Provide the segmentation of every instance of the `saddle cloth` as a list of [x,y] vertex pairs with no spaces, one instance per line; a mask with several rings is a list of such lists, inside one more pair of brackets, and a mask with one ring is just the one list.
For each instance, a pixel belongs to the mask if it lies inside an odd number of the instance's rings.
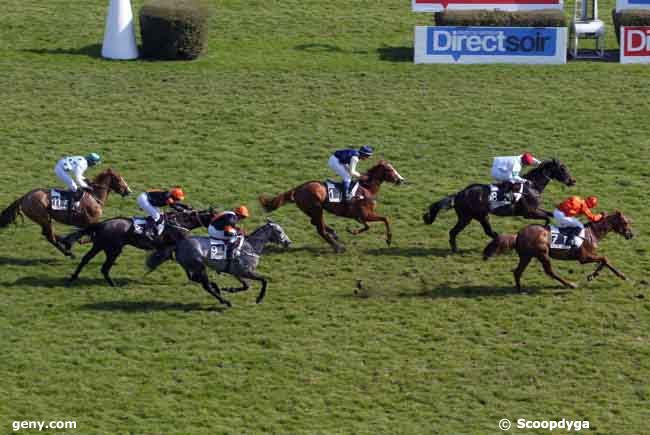
[[575,237],[570,237],[575,228],[561,228],[551,225],[550,238],[550,248],[560,250],[569,250],[574,247],[579,248],[584,241],[585,231],[584,227]]
[[488,199],[489,205],[490,210],[494,210],[501,207],[517,203],[521,199],[522,193],[519,192],[521,184],[518,183],[513,186],[512,199],[506,191],[503,185],[499,184],[490,184],[490,194]]
[[[327,189],[328,197],[328,201],[332,203],[339,203],[342,201],[342,197],[343,183],[338,181],[338,183],[328,179],[325,183]],[[347,197],[348,200],[354,198],[359,188],[359,183],[356,181],[354,181],[351,186],[350,190]]]
[[[69,202],[73,200],[74,192],[66,190],[51,189],[50,194],[50,205],[52,210],[68,210],[68,206]],[[80,210],[80,200],[72,203],[72,209],[76,211]]]
[[[146,228],[147,222],[147,218],[143,217],[136,216],[131,219],[133,223],[133,230],[135,234],[144,234]],[[157,226],[157,235],[161,235],[165,228],[164,219],[163,222]]]
[[210,238],[210,260],[223,260],[227,258],[227,250],[231,249],[232,253],[231,258],[235,258],[240,256],[241,252],[240,252],[244,241],[244,237],[239,235],[234,242]]

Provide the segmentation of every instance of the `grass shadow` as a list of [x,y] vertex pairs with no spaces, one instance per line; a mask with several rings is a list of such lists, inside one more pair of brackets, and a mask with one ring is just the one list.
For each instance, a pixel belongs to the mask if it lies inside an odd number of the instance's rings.
[[406,47],[403,46],[399,47],[383,47],[376,49],[380,60],[384,61],[397,62],[413,62],[413,47]]
[[38,54],[52,54],[79,55],[86,56],[94,58],[102,58],[101,54],[102,44],[91,44],[80,48],[46,48],[28,49],[20,50],[26,52]]
[[[411,293],[402,293],[397,296],[401,298],[414,298],[437,299],[460,298],[493,297],[524,296],[537,295],[541,287],[532,286],[524,288],[524,292],[519,292],[513,285],[496,287],[492,286],[475,285],[454,287],[446,285],[442,285],[429,289],[424,289],[420,291]],[[550,293],[550,295],[555,295],[555,293]]]
[[438,257],[459,256],[467,253],[474,252],[474,250],[466,249],[467,250],[462,249],[457,253],[453,253],[450,248],[439,248],[431,247],[433,248],[417,247],[398,247],[388,247],[369,249],[364,251],[367,255],[384,256],[407,257],[421,257],[434,256]]
[[[12,282],[0,282],[0,286],[9,287],[19,287],[23,286],[45,288],[69,287],[90,286],[98,285],[103,286],[108,286],[108,283],[102,278],[86,278],[80,277],[71,284],[68,280],[68,276],[57,277],[43,276],[27,276],[18,279]],[[135,282],[127,278],[122,278],[115,280],[119,286]]]
[[294,49],[297,50],[311,52],[342,52],[343,50],[339,47],[334,45],[321,43],[311,43],[309,44],[302,44],[294,46]]
[[66,261],[62,258],[16,258],[0,256],[0,266],[5,265],[28,266],[36,266],[46,264],[60,264]]
[[269,245],[264,249],[263,255],[271,255],[284,254],[284,255],[296,253],[306,253],[311,254],[314,256],[321,256],[327,254],[334,254],[333,250],[328,246],[319,247],[311,246],[306,246],[283,248],[279,246]]
[[174,303],[150,300],[146,301],[123,301],[118,300],[114,301],[107,301],[85,304],[80,307],[80,309],[98,311],[109,311],[107,312],[118,311],[132,313],[158,311],[216,311],[221,312],[226,310],[224,306],[216,305],[205,307],[198,303]]

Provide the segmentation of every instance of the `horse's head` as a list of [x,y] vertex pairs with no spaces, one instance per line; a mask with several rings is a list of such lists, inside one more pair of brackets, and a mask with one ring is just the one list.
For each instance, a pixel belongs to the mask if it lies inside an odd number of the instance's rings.
[[124,178],[118,173],[109,167],[107,170],[99,174],[96,179],[98,184],[103,184],[101,180],[107,180],[107,187],[111,190],[119,194],[124,197],[132,193],[132,192]]
[[606,221],[612,229],[615,232],[621,235],[626,239],[630,239],[634,237],[631,227],[631,220],[624,216],[620,211],[616,210],[613,214],[609,214],[603,213],[603,221]]
[[290,246],[292,242],[284,230],[279,224],[275,222],[270,219],[267,219],[267,223],[264,227],[268,228],[268,240],[273,243],[281,245],[286,248]]
[[571,176],[570,172],[567,167],[563,163],[556,159],[545,161],[540,165],[540,169],[545,176],[551,179],[556,180],[568,186],[572,186],[576,184],[576,180]]
[[364,176],[365,179],[369,181],[373,180],[381,182],[387,181],[398,185],[406,181],[396,170],[390,163],[384,160],[381,160],[374,166],[370,168]]

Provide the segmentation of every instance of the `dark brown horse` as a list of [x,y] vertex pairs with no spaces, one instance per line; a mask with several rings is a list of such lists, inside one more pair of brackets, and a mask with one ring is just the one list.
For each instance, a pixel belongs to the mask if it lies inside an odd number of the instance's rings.
[[110,191],[115,191],[124,197],[132,192],[125,180],[116,172],[109,168],[97,175],[90,185],[92,190],[83,194],[79,209],[65,210],[52,210],[51,203],[51,189],[47,188],[34,189],[16,200],[0,214],[0,228],[6,227],[16,219],[18,215],[25,215],[42,227],[42,233],[48,241],[66,256],[72,256],[70,245],[64,242],[54,231],[52,221],[83,228],[91,224],[98,222],[102,215],[104,206],[107,200]]
[[549,228],[539,225],[529,225],[524,228],[516,235],[501,235],[491,241],[484,250],[484,259],[515,249],[519,256],[519,264],[513,271],[515,279],[517,290],[521,291],[520,277],[533,258],[537,258],[542,264],[546,274],[559,281],[566,287],[577,288],[576,284],[566,281],[552,270],[550,258],[577,261],[582,264],[591,263],[599,263],[596,269],[586,278],[590,281],[596,277],[605,266],[620,278],[627,279],[623,274],[614,268],[605,256],[600,256],[596,254],[598,242],[606,236],[611,230],[630,240],[634,235],[630,227],[631,221],[618,211],[610,215],[604,214],[600,221],[585,225],[585,239],[580,247],[569,250],[558,250],[550,248]]
[[492,238],[499,236],[492,228],[489,221],[489,214],[500,216],[521,216],[528,219],[544,219],[548,225],[551,213],[540,208],[542,192],[551,180],[556,180],[568,186],[573,186],[576,182],[565,165],[555,159],[545,161],[521,177],[530,181],[524,187],[524,191],[520,200],[513,205],[508,205],[490,210],[490,185],[473,184],[458,193],[450,195],[431,205],[428,212],[423,215],[423,222],[429,225],[433,223],[440,211],[454,208],[458,218],[456,225],[449,232],[450,237],[449,242],[453,253],[458,251],[456,236],[474,219],[480,223],[486,235]]
[[325,224],[323,213],[326,210],[338,216],[354,219],[364,225],[361,229],[350,230],[351,234],[356,235],[368,230],[368,222],[383,221],[386,228],[386,240],[387,244],[391,243],[392,236],[388,219],[375,213],[376,196],[383,181],[399,184],[405,180],[390,163],[382,160],[360,177],[360,186],[358,194],[363,198],[351,200],[346,204],[342,203],[332,203],[328,201],[327,189],[324,183],[319,181],[310,181],[273,198],[260,195],[259,201],[267,212],[273,211],[288,202],[293,202],[306,214],[311,218],[311,222],[316,228],[319,234],[338,252],[344,251],[344,246],[338,242],[338,236],[334,230]]
[[151,240],[146,235],[135,233],[133,219],[121,217],[109,219],[97,224],[93,224],[81,230],[67,236],[68,240],[75,241],[85,236],[90,236],[93,244],[92,248],[84,256],[69,280],[70,284],[76,280],[82,270],[97,254],[104,251],[106,258],[101,268],[101,272],[109,285],[116,286],[109,274],[111,269],[125,246],[129,245],[144,250],[157,250],[164,259],[169,258],[177,242],[189,236],[189,231],[201,227],[207,227],[216,214],[213,209],[201,211],[195,210],[165,213],[165,229],[159,239]]

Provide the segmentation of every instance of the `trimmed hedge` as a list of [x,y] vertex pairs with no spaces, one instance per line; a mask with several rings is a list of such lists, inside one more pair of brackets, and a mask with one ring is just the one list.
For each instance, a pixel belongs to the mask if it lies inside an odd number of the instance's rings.
[[617,43],[620,43],[620,26],[650,26],[650,10],[636,9],[621,10],[618,14],[614,8],[612,12],[613,21],[615,29]]
[[546,9],[548,10],[528,11],[519,11],[513,12],[505,11],[483,10],[446,10],[442,12],[435,13],[435,24],[439,26],[477,26],[500,27],[567,27],[567,20],[562,10],[558,10]]
[[207,46],[209,9],[203,0],[148,0],[141,9],[139,16],[141,29],[143,56],[149,58],[168,60],[190,60],[198,57],[205,52]]

